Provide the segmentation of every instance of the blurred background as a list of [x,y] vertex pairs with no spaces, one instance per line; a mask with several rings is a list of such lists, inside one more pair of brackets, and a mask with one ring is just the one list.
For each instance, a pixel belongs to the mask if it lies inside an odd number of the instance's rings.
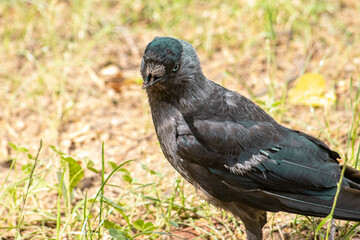
[[[195,190],[174,171],[162,154],[155,135],[145,92],[141,88],[142,81],[139,70],[142,54],[147,44],[156,36],[167,36],[184,39],[192,44],[198,52],[205,75],[219,84],[238,92],[253,100],[284,125],[303,131],[320,138],[343,157],[341,161],[357,168],[359,156],[360,2],[355,0],[314,1],[229,0],[198,1],[192,0],[156,1],[126,0],[119,1],[79,0],[1,0],[0,6],[0,239],[241,239],[245,237],[242,224],[230,215],[208,205],[196,195]],[[268,215],[269,221],[264,230],[266,239],[324,239],[327,224],[320,219],[279,213]],[[357,224],[337,221],[337,237],[356,240]],[[39,156],[40,138],[43,142]]]

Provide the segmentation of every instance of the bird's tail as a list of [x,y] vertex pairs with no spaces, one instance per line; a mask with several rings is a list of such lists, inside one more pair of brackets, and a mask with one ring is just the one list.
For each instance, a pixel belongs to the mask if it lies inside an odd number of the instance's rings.
[[[354,169],[350,167],[346,166],[343,181],[347,184],[343,184],[336,200],[336,206],[334,210],[333,217],[337,219],[347,220],[360,222],[360,171]],[[320,199],[316,197],[307,195],[301,195],[289,193],[271,192],[266,192],[279,202],[283,211],[287,211],[289,212],[320,217],[324,217],[330,214],[334,203],[334,198],[328,200]]]
[[360,221],[360,190],[355,189],[346,187],[343,187],[341,190],[337,200],[336,206],[333,217],[339,219],[356,221]]
[[[345,166],[345,170],[344,175],[345,178],[349,184],[351,188],[357,189],[360,190],[360,171],[357,170],[351,167],[347,166]],[[341,168],[342,170],[344,166],[341,166]]]
[[[349,220],[360,221],[360,171],[346,165],[345,167],[344,177],[345,181],[349,184],[349,187],[343,187],[340,192],[334,213],[334,217],[340,219]],[[344,166],[341,166],[342,169]]]
[[[303,195],[297,195],[289,193],[285,194],[283,193],[269,192],[265,191],[269,197],[272,196],[273,200],[277,199],[277,206],[280,207],[280,211],[285,211],[298,214],[304,215],[308,215],[318,217],[325,217],[331,213],[332,207],[334,202],[334,198],[329,200],[324,200],[313,196]],[[354,189],[347,187],[342,187],[339,195],[338,196],[336,206],[333,215],[334,218],[339,219],[353,221],[360,221],[360,190]],[[272,209],[267,209],[270,211]]]

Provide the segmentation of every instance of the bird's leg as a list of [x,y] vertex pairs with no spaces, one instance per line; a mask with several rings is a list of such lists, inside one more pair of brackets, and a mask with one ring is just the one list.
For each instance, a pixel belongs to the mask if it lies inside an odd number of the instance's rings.
[[255,232],[251,232],[250,230],[246,230],[247,238],[245,239],[250,240],[262,240],[262,230],[258,231],[258,230]]
[[241,218],[246,228],[247,240],[262,240],[262,228],[265,224],[266,222],[266,220],[264,224],[262,221],[258,221],[258,220],[254,218],[255,219],[245,218]]
[[331,224],[329,238],[329,240],[333,240],[335,239],[335,235],[336,227],[334,219],[332,219]]
[[227,206],[227,209],[231,211],[233,215],[239,217],[244,224],[245,226],[247,236],[247,240],[262,240],[262,230],[263,226],[267,223],[266,216],[266,212],[261,210],[255,209],[247,205],[243,204],[239,202],[232,202],[232,204]]

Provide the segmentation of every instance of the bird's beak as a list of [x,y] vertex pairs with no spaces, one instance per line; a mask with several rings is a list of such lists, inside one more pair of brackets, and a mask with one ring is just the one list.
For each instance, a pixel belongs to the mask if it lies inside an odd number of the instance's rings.
[[151,79],[151,74],[149,74],[149,76],[148,74],[146,78],[143,82],[144,85],[150,84],[149,83]]
[[161,77],[157,77],[152,75],[153,74],[148,74],[146,78],[143,82],[143,84],[142,89],[146,89],[146,88],[150,87],[162,79]]
[[165,73],[165,66],[160,64],[155,64],[151,63],[146,65],[146,70],[145,75],[146,73],[146,79],[144,79],[142,89],[146,89],[146,88],[150,87],[161,80],[162,80]]

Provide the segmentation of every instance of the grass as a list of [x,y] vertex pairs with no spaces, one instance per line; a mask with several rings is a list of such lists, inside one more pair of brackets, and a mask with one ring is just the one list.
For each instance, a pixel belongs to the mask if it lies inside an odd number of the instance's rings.
[[[279,121],[290,127],[302,130],[322,139],[342,155],[346,165],[359,166],[359,140],[360,34],[358,30],[360,5],[357,1],[273,1],[269,0],[239,1],[152,1],[134,1],[62,0],[41,1],[2,0],[0,4],[0,110],[0,189],[0,239],[99,239],[111,236],[116,239],[157,239],[161,238],[188,239],[192,237],[200,239],[244,239],[243,225],[229,214],[210,206],[198,197],[193,188],[177,175],[162,155],[154,133],[146,97],[139,87],[139,63],[146,44],[156,36],[172,36],[188,40],[198,50],[205,74],[210,78],[251,98]],[[326,239],[328,220],[280,213],[269,215],[269,221],[264,230],[268,239]],[[337,98],[336,105],[319,108],[290,104],[287,93],[294,85],[293,79],[305,72],[314,72],[323,75],[329,87],[335,90]],[[118,66],[120,79],[124,80],[119,94],[109,86],[99,72],[109,63]],[[349,239],[358,237],[359,224],[336,221],[338,238]]]

